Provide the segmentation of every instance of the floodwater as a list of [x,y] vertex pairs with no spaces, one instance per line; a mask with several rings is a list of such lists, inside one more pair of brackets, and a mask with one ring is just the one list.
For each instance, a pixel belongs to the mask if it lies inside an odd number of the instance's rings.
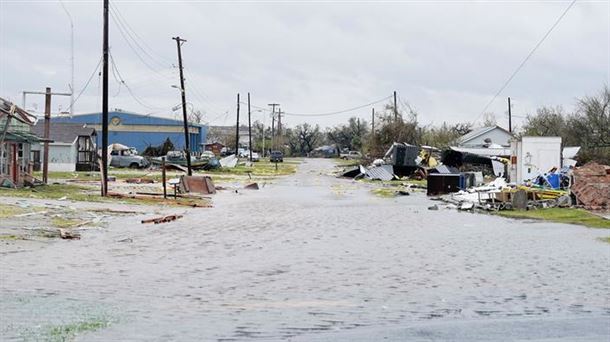
[[84,231],[80,241],[55,241],[41,245],[31,246],[18,253],[0,253],[0,340],[46,340],[52,328],[80,321],[103,322],[103,329],[76,333],[76,341],[191,341],[292,340],[296,341],[455,340],[566,340],[607,341],[610,337],[610,245],[596,239],[610,235],[607,231],[560,224],[513,220],[481,214],[461,213],[450,209],[426,210],[433,203],[421,193],[390,199],[373,197],[368,185],[324,175],[334,165],[328,160],[306,160],[295,174],[255,191],[225,192],[214,197],[215,209],[164,209],[163,213],[184,213],[184,219],[160,225],[142,225],[139,221],[150,214],[111,218],[106,228]]

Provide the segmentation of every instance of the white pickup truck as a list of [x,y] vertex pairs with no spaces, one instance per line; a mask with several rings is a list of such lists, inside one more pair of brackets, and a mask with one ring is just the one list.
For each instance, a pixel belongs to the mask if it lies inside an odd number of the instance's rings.
[[358,151],[348,151],[350,152],[340,154],[340,158],[343,159],[347,160],[350,159],[360,159],[362,158],[362,154]]

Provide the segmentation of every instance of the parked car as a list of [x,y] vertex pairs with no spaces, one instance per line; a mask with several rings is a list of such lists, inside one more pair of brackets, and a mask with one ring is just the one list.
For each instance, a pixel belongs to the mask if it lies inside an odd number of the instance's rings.
[[283,162],[283,153],[280,151],[271,151],[270,154],[270,162]]
[[347,160],[350,159],[360,159],[362,158],[362,154],[358,151],[348,151],[350,152],[340,154],[340,158],[343,159]]
[[254,162],[258,162],[260,159],[259,154],[256,152],[252,152],[252,157],[251,161]]
[[110,166],[117,167],[142,168],[148,167],[149,163],[147,159],[134,153],[134,150],[130,149],[125,149],[123,150],[112,150],[110,154],[111,156]]

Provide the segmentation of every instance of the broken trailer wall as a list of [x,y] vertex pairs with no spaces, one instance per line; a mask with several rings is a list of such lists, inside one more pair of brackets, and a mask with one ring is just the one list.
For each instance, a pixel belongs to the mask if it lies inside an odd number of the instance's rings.
[[561,137],[542,137],[524,136],[520,140],[512,142],[511,147],[513,151],[513,156],[511,159],[511,181],[519,184],[534,179],[539,175],[545,173],[554,167],[561,167],[561,147],[562,141]]

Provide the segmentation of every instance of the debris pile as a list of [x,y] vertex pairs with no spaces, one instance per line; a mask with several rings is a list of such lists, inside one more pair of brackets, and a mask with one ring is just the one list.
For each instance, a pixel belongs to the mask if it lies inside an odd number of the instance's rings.
[[575,196],[578,203],[584,205],[586,209],[597,210],[610,208],[610,166],[603,165],[595,163],[589,163],[574,170],[573,174],[574,182],[571,187],[571,191]]

